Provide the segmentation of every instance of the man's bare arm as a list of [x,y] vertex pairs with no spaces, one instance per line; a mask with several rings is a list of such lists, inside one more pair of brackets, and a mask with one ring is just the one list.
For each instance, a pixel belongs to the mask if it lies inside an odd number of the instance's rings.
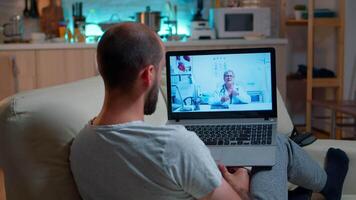
[[201,200],[212,200],[229,199],[250,200],[249,192],[250,178],[248,173],[246,169],[240,168],[235,168],[233,173],[230,173],[225,166],[221,165],[219,165],[219,170],[220,170],[223,177],[222,180],[222,184],[206,197],[205,197]]
[[243,198],[231,187],[231,185],[223,178],[222,177],[221,184],[221,185],[213,191],[206,196],[198,200],[247,200]]

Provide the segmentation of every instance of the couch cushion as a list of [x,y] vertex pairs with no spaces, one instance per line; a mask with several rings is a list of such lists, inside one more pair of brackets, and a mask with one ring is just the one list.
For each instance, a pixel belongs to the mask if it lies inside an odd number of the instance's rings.
[[[68,156],[71,142],[75,136],[86,123],[99,112],[103,101],[104,90],[102,81],[100,77],[96,77],[77,82],[59,86],[22,93],[0,102],[0,164],[4,169],[6,176],[6,189],[9,200],[36,199],[49,199],[53,200],[60,199],[79,199],[79,197],[70,170]],[[156,125],[160,125],[166,121],[166,107],[162,95],[160,95],[156,112],[151,116],[145,116],[145,121]]]

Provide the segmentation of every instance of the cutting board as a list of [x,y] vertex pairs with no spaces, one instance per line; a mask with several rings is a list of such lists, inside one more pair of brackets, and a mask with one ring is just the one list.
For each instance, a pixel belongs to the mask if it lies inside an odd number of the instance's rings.
[[[37,2],[37,6],[39,14],[40,17],[42,14],[42,9],[48,6],[50,2],[50,0],[38,0]],[[59,6],[63,5],[61,3],[61,0],[56,0],[57,5]]]
[[50,4],[50,2],[47,6],[41,9],[40,19],[41,29],[47,36],[54,37],[58,37],[59,35],[58,26],[59,28],[59,22],[63,21],[64,20],[63,15],[63,10],[61,6],[57,4]]

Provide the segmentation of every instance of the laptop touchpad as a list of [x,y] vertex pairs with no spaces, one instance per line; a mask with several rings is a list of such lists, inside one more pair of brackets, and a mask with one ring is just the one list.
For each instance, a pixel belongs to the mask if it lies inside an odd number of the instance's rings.
[[220,163],[222,161],[223,155],[223,150],[219,147],[209,147],[210,152],[216,163]]

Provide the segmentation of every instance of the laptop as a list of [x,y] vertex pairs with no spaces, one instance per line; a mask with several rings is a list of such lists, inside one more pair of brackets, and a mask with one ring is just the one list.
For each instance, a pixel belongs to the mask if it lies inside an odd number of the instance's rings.
[[231,49],[184,51],[171,51],[166,53],[167,77],[167,90],[168,124],[182,125],[199,136],[202,141],[206,144],[216,162],[229,166],[271,166],[275,165],[276,147],[276,137],[277,119],[275,50],[271,48],[254,48],[252,49]]

